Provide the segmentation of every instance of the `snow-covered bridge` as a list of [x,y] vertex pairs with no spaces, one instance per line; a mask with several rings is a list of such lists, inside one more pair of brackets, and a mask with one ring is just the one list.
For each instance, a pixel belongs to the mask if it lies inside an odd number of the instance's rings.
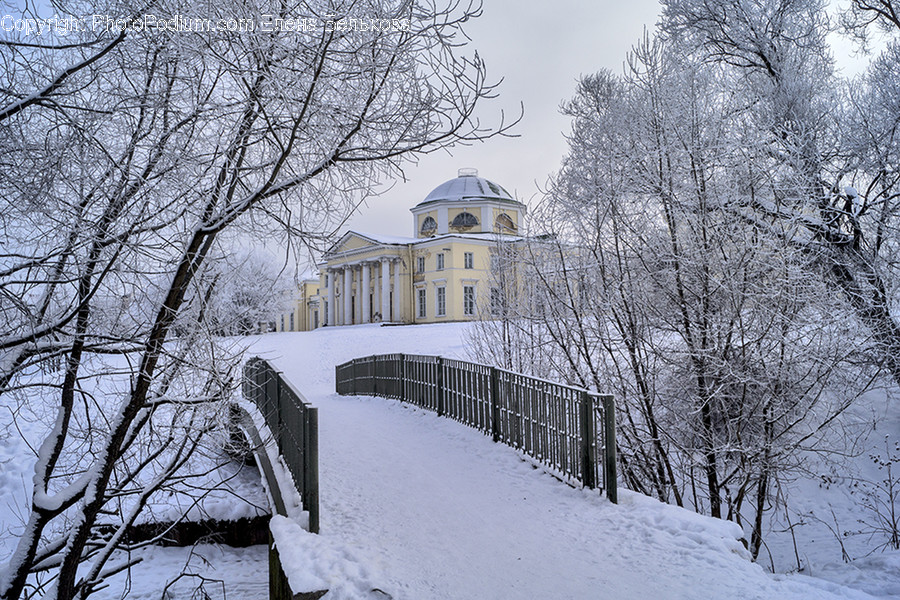
[[384,597],[384,592],[395,598],[697,598],[870,598],[866,594],[816,579],[799,576],[774,577],[749,560],[736,525],[703,517],[635,494],[621,493],[619,506],[610,503],[595,491],[573,489],[480,432],[393,400],[359,396],[342,397],[334,394],[334,365],[359,355],[361,335],[365,339],[365,352],[417,352],[427,343],[427,351],[460,356],[463,342],[456,329],[439,326],[384,328],[374,326],[264,336],[252,350],[270,359],[319,409],[320,536],[306,534],[288,520],[276,520],[273,527],[292,538],[291,547],[282,549],[283,562],[293,578],[304,578],[310,589],[332,589],[328,598]]

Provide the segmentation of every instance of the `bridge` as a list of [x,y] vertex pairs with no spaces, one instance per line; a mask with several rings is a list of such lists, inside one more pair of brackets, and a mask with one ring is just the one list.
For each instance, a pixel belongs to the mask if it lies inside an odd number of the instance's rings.
[[[340,394],[390,397],[434,412],[440,417],[448,417],[488,435],[494,440],[517,449],[535,465],[541,465],[569,485],[604,491],[611,502],[616,500],[615,471],[615,435],[612,397],[483,365],[435,356],[394,354],[358,358],[335,367],[336,390]],[[243,395],[250,403],[238,408],[238,419],[252,447],[256,449],[257,463],[266,481],[274,515],[298,521],[308,533],[319,533],[318,412],[280,372],[264,359],[251,358],[244,368]],[[310,582],[297,583],[302,576],[292,577],[277,549],[304,535],[285,521],[277,520],[270,538],[270,599],[321,598],[329,589],[309,589]],[[390,598],[389,594],[374,586],[368,592]],[[300,499],[296,506],[291,506],[291,498]]]

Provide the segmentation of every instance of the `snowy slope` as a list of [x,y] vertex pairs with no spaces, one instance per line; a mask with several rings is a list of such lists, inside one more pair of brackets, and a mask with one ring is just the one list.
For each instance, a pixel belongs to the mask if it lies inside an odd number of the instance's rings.
[[[390,400],[361,397],[341,397],[334,395],[334,365],[354,357],[387,352],[416,352],[465,358],[464,325],[431,325],[406,327],[363,326],[325,329],[307,333],[278,333],[259,338],[251,352],[271,358],[319,410],[322,545],[345,548],[345,559],[362,566],[356,570],[369,586],[387,591],[395,598],[698,598],[870,598],[864,592],[802,575],[772,576],[750,561],[737,538],[742,535],[736,525],[703,517],[626,491],[619,505],[612,505],[597,494],[568,487],[520,458],[515,451],[455,422]],[[351,597],[364,586],[354,585],[328,597]],[[888,587],[875,585],[872,592],[883,593]]]
[[[307,333],[279,333],[243,340],[251,345],[250,353],[269,357],[320,411],[321,536],[304,535],[282,522],[281,552],[291,560],[295,578],[333,590],[325,600],[386,597],[372,589],[384,590],[397,600],[462,599],[667,598],[900,598],[900,554],[878,554],[845,566],[838,553],[832,564],[824,564],[839,545],[816,529],[802,529],[804,560],[813,575],[771,575],[748,560],[735,525],[703,517],[620,490],[621,504],[611,505],[597,493],[570,488],[521,458],[515,451],[453,421],[388,399],[337,396],[334,392],[334,365],[354,357],[386,352],[424,353],[466,358],[465,324],[401,327],[363,326],[325,329]],[[258,600],[266,598],[267,555],[263,547],[234,549],[209,544],[196,549],[150,548],[139,551],[143,562],[115,578],[98,598],[160,598],[167,582],[175,580],[169,598],[190,598],[201,581],[208,598]],[[5,531],[17,529],[18,501],[27,494],[27,446],[10,435],[0,437],[0,524]],[[823,510],[833,500],[844,513],[854,509],[844,488],[821,489],[815,480],[796,482],[802,494],[796,504]],[[244,502],[230,506],[222,502],[213,513],[245,512]],[[773,538],[773,546],[790,547],[790,537]],[[897,419],[881,419],[879,435]],[[35,414],[35,429],[44,420]]]

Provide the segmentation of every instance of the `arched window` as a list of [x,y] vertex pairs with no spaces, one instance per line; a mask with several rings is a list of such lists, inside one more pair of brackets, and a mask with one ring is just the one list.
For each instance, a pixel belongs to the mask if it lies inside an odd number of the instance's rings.
[[437,228],[437,224],[434,218],[428,216],[423,220],[421,228],[421,234],[424,236],[428,236],[432,235],[436,232]]
[[478,219],[470,213],[466,212],[462,212],[455,217],[451,223],[451,227],[455,228],[466,229],[479,225]]
[[498,230],[503,231],[510,231],[515,232],[517,228],[514,222],[510,216],[505,213],[501,213],[497,218],[495,223]]

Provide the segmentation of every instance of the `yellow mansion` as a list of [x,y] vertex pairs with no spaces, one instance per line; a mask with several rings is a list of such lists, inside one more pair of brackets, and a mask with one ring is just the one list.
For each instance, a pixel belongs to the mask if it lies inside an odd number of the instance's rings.
[[490,306],[493,290],[491,286],[491,258],[499,240],[515,241],[527,208],[498,185],[479,176],[474,169],[460,169],[458,177],[441,184],[412,209],[414,237],[387,236],[348,231],[323,256],[319,265],[319,278],[303,280],[293,311],[281,315],[275,327],[281,331],[304,331],[324,326],[351,325],[365,323],[427,323],[472,320]]

